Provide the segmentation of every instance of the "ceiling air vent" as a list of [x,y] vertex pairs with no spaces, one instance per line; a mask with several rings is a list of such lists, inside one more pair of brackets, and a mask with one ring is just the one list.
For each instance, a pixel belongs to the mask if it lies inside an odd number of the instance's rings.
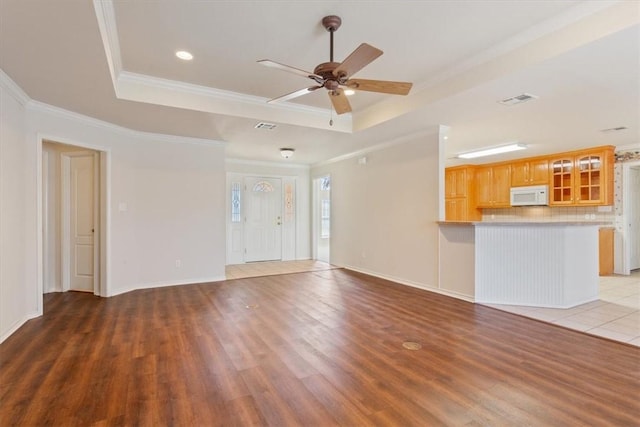
[[260,122],[254,126],[257,129],[261,129],[272,130],[277,127],[276,126],[275,124],[264,122]]
[[526,93],[523,93],[523,94],[498,101],[500,104],[509,106],[518,104],[532,100],[536,99],[539,97],[534,95]]
[[604,133],[610,133],[625,130],[628,128],[624,126],[621,126],[617,127],[599,130]]

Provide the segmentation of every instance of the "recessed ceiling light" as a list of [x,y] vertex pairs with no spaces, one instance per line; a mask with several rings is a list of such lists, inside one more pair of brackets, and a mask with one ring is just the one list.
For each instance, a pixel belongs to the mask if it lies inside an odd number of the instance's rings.
[[459,154],[457,158],[469,159],[504,153],[514,151],[525,149],[528,147],[524,144],[516,143],[494,147],[491,147]]
[[351,89],[346,89],[345,88],[344,93],[347,96],[351,96],[355,94],[355,90]]
[[177,51],[175,54],[178,58],[184,60],[188,61],[193,59],[193,55],[190,52],[186,51]]

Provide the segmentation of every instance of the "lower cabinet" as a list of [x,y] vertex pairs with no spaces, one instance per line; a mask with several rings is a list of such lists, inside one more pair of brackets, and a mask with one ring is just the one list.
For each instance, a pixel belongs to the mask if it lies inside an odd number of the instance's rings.
[[614,228],[607,227],[599,229],[599,276],[605,276],[612,275],[614,268]]

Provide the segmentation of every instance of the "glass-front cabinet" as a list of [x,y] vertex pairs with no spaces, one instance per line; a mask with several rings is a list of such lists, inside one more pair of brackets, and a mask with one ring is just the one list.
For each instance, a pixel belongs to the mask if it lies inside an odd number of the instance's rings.
[[584,202],[588,203],[593,202],[599,202],[602,200],[601,191],[601,179],[603,164],[603,160],[601,155],[594,154],[577,158],[577,165],[578,181],[577,185],[578,195],[578,203]]
[[550,205],[608,205],[613,204],[613,182],[612,178],[613,158],[613,148],[609,149],[601,149],[597,151],[584,151],[577,155],[550,159]]
[[551,169],[550,167],[552,185],[550,203],[558,205],[573,203],[573,167],[574,163],[573,158],[563,158],[559,159],[554,159],[550,161]]

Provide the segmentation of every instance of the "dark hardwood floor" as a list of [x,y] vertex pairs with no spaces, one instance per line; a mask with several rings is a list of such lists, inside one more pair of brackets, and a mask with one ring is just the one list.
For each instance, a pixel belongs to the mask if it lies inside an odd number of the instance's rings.
[[[638,426],[640,421],[640,348],[606,340],[447,297],[340,269],[138,291],[106,299],[78,293],[45,295],[45,316],[30,321],[0,346],[0,425],[112,426],[263,426],[478,426]],[[403,348],[403,341],[418,342],[423,348],[414,351]]]

